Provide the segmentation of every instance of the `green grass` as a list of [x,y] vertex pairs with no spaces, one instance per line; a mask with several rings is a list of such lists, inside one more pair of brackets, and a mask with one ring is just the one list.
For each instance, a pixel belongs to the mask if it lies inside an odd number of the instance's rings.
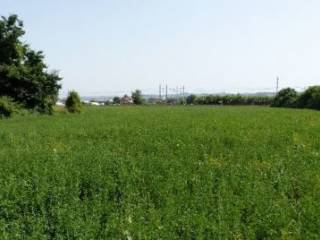
[[111,107],[95,108],[91,107],[79,115],[62,114],[41,117],[29,116],[0,121],[0,239],[239,239],[320,239],[320,112],[305,110],[275,109],[260,107]]

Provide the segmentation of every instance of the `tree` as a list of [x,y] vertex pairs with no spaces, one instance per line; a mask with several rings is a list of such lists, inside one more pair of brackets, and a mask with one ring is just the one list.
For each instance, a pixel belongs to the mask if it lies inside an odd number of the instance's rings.
[[276,95],[273,101],[272,106],[275,107],[295,107],[297,102],[298,97],[298,93],[294,89],[290,88],[287,88],[280,90]]
[[194,104],[196,99],[196,95],[192,94],[188,96],[186,100],[186,103],[189,104]]
[[317,109],[320,110],[320,86],[311,86],[299,96],[298,101],[298,107],[305,108]]
[[113,98],[113,103],[116,104],[120,104],[121,99],[119,98],[121,97],[117,97],[117,96]]
[[61,79],[56,71],[48,72],[47,66],[44,62],[44,55],[42,51],[35,51],[30,48],[29,45],[22,43],[21,38],[25,33],[23,29],[23,22],[19,19],[17,15],[11,15],[7,18],[3,17],[0,20],[0,96],[6,96],[10,97],[15,101],[22,104],[25,108],[34,109],[43,113],[52,113],[54,105],[57,99],[58,92],[61,87],[59,83]]
[[144,100],[142,96],[142,94],[140,90],[134,90],[136,91],[132,92],[132,95],[133,103],[138,105],[143,104]]
[[0,119],[3,118],[8,118],[15,114],[20,112],[21,111],[21,107],[11,99],[8,97],[0,97]]
[[66,100],[66,107],[68,111],[68,112],[73,113],[80,113],[82,108],[81,101],[79,94],[75,91],[70,91]]

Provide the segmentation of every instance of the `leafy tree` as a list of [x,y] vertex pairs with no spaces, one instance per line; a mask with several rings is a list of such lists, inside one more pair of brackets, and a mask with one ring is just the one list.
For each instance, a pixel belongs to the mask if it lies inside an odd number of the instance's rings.
[[21,103],[24,107],[37,110],[37,111],[45,113],[51,113],[57,98],[60,87],[59,82],[61,79],[56,71],[48,73],[47,66],[44,62],[44,54],[40,51],[35,51],[30,48],[29,45],[22,43],[21,38],[25,33],[23,29],[23,22],[19,19],[17,15],[11,15],[7,18],[3,17],[0,20],[0,96],[6,96],[10,97],[15,101]]
[[272,104],[273,107],[295,107],[298,98],[298,94],[295,89],[290,88],[287,88],[280,90],[276,95]]
[[70,91],[66,100],[66,107],[68,111],[68,112],[73,113],[80,113],[82,108],[81,101],[79,94],[75,91]]
[[298,107],[305,108],[317,109],[320,110],[320,86],[311,86],[299,96],[298,101]]
[[116,104],[120,104],[121,100],[121,98],[116,96],[116,97],[113,98],[113,103]]
[[142,94],[140,90],[134,90],[136,91],[132,92],[132,95],[133,103],[138,105],[143,104],[144,100],[142,96]]
[[104,105],[110,105],[111,103],[111,101],[110,100],[106,100],[104,103]]
[[196,99],[196,95],[192,94],[188,96],[186,100],[186,103],[189,104],[194,104]]
[[20,112],[21,110],[21,106],[20,106],[10,98],[8,97],[0,97],[0,119],[3,118],[8,118],[15,114]]

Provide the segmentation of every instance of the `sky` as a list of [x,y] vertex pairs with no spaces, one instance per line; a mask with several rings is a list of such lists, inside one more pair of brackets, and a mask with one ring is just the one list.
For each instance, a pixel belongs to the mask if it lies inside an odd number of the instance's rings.
[[311,85],[320,84],[320,0],[156,0],[8,0],[0,0],[0,15],[18,14],[24,22],[26,33],[23,40],[37,50],[43,50],[50,69],[58,70],[63,78],[61,95],[65,95],[70,90],[75,90],[85,96],[117,95],[128,93],[135,89],[140,89],[145,93],[158,93],[159,84],[169,85],[169,89],[184,86],[186,92],[202,93],[275,91],[277,75],[280,79],[279,87],[293,87],[299,90]]

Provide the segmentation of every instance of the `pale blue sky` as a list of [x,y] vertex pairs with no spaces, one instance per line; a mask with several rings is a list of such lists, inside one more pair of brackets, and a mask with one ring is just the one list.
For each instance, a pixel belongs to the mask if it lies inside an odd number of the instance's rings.
[[147,92],[157,92],[159,83],[167,84],[171,87],[184,84],[188,92],[218,92],[222,91],[237,92],[274,90],[276,76],[280,76],[280,87],[301,87],[320,83],[320,0],[314,0],[158,0],[27,0],[0,0],[0,16],[16,12],[24,21],[27,32],[25,39],[32,47],[44,51],[50,68],[58,69],[64,78],[62,94],[73,88],[83,95],[95,95],[129,93],[132,89],[139,88]]

